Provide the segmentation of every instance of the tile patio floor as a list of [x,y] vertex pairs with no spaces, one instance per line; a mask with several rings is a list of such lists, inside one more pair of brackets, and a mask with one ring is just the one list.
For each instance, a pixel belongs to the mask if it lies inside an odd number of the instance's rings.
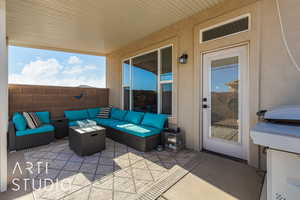
[[[136,196],[148,186],[152,184],[167,173],[169,169],[176,165],[184,166],[187,163],[197,154],[194,151],[184,150],[176,154],[171,152],[163,151],[164,152],[153,151],[145,153],[137,151],[125,145],[106,139],[106,149],[100,153],[85,157],[77,156],[69,147],[68,140],[60,140],[48,145],[12,153],[9,154],[9,178],[10,184],[7,192],[0,195],[0,199],[24,199],[47,200],[62,199],[66,200],[75,199],[85,200],[92,199],[106,200],[131,199]],[[16,183],[22,187],[17,193],[11,190],[18,187],[12,183],[13,178],[21,178]],[[24,168],[32,166],[26,162],[33,163],[33,170],[29,171]],[[15,169],[17,161],[21,167]],[[24,179],[28,180],[26,185]],[[49,166],[46,168],[47,162]]]

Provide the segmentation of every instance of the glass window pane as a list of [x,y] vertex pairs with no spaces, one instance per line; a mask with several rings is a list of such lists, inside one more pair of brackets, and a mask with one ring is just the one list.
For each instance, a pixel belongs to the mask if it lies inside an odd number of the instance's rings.
[[161,101],[162,107],[161,112],[162,114],[166,114],[171,115],[172,113],[172,83],[167,83],[169,84],[161,84]]
[[123,62],[123,83],[121,83],[125,86],[129,86],[130,84],[130,63],[128,59],[127,61]]
[[174,79],[173,78],[172,67],[172,47],[168,47],[161,50],[161,69],[160,74],[161,72],[160,79],[161,81],[165,81]]
[[137,57],[132,59],[132,76],[133,108],[131,108],[135,111],[148,112],[157,113],[157,85],[158,63],[158,52],[156,51],[151,53]]
[[123,87],[123,100],[124,110],[129,110],[130,108],[130,87]]
[[239,135],[238,131],[239,129],[239,113],[238,109],[239,105],[238,99],[239,77],[239,64],[238,57],[231,57],[229,58],[221,59],[212,61],[211,66],[211,137],[232,141],[237,142]]

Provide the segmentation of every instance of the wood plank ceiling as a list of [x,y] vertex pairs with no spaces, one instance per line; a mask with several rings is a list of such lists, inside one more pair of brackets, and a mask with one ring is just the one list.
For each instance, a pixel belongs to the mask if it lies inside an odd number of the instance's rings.
[[43,47],[47,48],[76,50],[80,52],[87,52],[95,54],[106,54],[123,46],[133,41],[137,40],[176,22],[218,4],[225,0],[7,0],[7,32],[10,44],[26,46]]

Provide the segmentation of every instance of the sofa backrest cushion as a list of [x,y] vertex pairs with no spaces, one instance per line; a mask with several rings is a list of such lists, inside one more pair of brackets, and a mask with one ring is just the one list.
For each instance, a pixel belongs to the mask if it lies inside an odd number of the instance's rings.
[[113,119],[120,120],[124,120],[125,115],[126,117],[127,111],[121,110],[117,108],[112,108],[111,111],[111,118]]
[[156,114],[146,113],[144,116],[143,120],[141,124],[144,125],[154,127],[159,129],[163,129],[164,127],[164,125],[167,119],[167,115],[161,114]]
[[65,117],[71,121],[82,120],[88,119],[89,118],[88,111],[86,110],[73,110],[71,111],[64,111]]
[[44,124],[50,124],[50,113],[46,111],[42,111],[44,112],[36,112],[36,114],[40,121]]
[[14,124],[17,131],[22,131],[26,130],[27,126],[27,124],[25,118],[19,113],[14,113],[12,120]]
[[124,120],[135,124],[140,124],[145,114],[145,113],[140,112],[128,111],[126,115]]
[[90,118],[92,119],[96,118],[97,114],[99,113],[101,108],[97,107],[99,108],[91,108],[87,109],[88,113]]

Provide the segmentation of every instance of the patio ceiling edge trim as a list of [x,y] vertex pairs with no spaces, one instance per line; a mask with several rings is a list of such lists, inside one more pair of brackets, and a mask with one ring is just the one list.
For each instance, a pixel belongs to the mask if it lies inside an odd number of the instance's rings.
[[59,51],[70,53],[75,53],[91,55],[98,56],[107,56],[107,54],[98,52],[90,51],[84,51],[73,49],[61,48],[48,46],[38,45],[32,45],[24,43],[15,42],[11,41],[10,42],[8,38],[8,45],[23,47],[29,48],[40,49],[48,50]]

